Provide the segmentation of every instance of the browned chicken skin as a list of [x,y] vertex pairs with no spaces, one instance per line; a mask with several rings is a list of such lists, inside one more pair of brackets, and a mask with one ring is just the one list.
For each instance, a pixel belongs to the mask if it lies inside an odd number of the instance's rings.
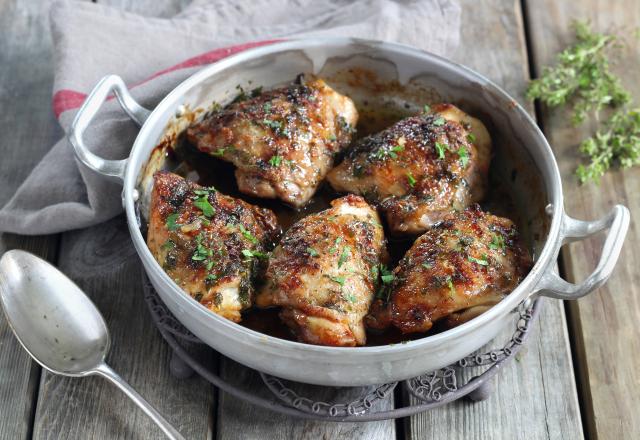
[[384,233],[376,211],[368,205],[362,197],[350,195],[333,201],[330,209],[305,217],[290,228],[272,254],[266,274],[266,284],[257,297],[256,304],[261,307],[282,306],[281,318],[303,342],[322,345],[341,346],[365,345],[366,339],[363,318],[367,313],[375,292],[377,280],[377,268],[384,249]]
[[304,84],[295,84],[263,92],[252,98],[233,103],[222,110],[212,111],[200,122],[193,125],[187,129],[187,139],[201,151],[233,163],[236,167],[236,179],[241,193],[264,198],[278,198],[295,207],[301,207],[311,198],[333,164],[334,156],[350,143],[358,117],[357,111],[351,99],[336,92],[320,79],[312,79]]
[[478,120],[469,116],[453,105],[441,104],[432,107],[431,112],[403,119],[380,133],[361,139],[354,148],[347,153],[347,158],[329,173],[328,180],[335,190],[363,195],[371,202],[377,204],[385,215],[391,232],[395,234],[416,234],[424,232],[454,209],[460,210],[482,199],[486,193],[488,171],[491,153],[491,139],[484,125]]
[[510,220],[482,212],[476,204],[465,211],[454,213],[433,227],[418,239],[408,251],[393,272],[392,282],[381,293],[372,308],[366,322],[369,327],[381,329],[393,324],[404,333],[427,332],[437,320],[447,319],[450,326],[457,325],[468,320],[499,302],[519,284],[531,267],[531,258],[519,241],[515,226]]
[[148,246],[155,258],[171,278],[188,294],[212,311],[238,323],[241,319],[240,312],[253,304],[253,288],[252,281],[261,262],[279,231],[274,214],[269,210],[256,207],[245,202],[222,194],[211,188],[206,188],[188,181],[177,175],[166,172],[157,172],[154,177],[147,241]]

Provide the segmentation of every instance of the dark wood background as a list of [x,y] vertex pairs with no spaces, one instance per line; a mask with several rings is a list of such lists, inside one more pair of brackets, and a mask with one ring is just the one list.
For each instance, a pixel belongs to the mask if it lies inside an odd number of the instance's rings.
[[[299,421],[258,409],[214,389],[202,379],[177,380],[168,373],[169,349],[153,326],[141,294],[140,266],[121,216],[102,225],[52,236],[24,237],[8,234],[0,235],[0,252],[13,248],[27,249],[55,263],[89,293],[107,320],[114,340],[108,362],[189,438],[259,439],[338,438],[348,439],[429,438],[462,439],[524,438],[529,439],[640,439],[640,327],[640,295],[634,254],[640,242],[634,222],[614,276],[604,288],[581,300],[568,304],[546,300],[540,320],[525,350],[499,374],[492,397],[480,403],[459,402],[403,420],[361,424],[340,424]],[[639,67],[640,41],[632,36],[640,22],[640,2],[631,0],[613,2],[601,0],[557,1],[463,0],[462,33],[460,48],[447,56],[479,71],[501,85],[537,117],[556,154],[563,177],[566,210],[575,218],[596,219],[617,203],[624,203],[635,214],[640,213],[639,198],[640,170],[613,171],[599,185],[578,186],[572,174],[578,159],[575,148],[588,131],[571,127],[564,112],[536,109],[522,97],[527,81],[549,63],[560,49],[572,42],[571,20],[588,18],[597,30],[618,32],[629,36],[623,58],[616,68],[636,98],[640,99]],[[116,389],[99,378],[71,379],[56,377],[41,370],[19,346],[0,315],[0,439],[162,438],[160,430]],[[0,172],[0,205],[5,203],[54,141],[63,135],[51,111],[52,59],[47,0],[0,0]],[[595,267],[603,240],[599,238],[564,247],[559,268],[568,280],[581,280]],[[181,9],[188,0],[104,0],[108,4],[147,15],[169,17]],[[254,374],[236,364],[205,355],[205,361],[228,377],[257,382]],[[399,392],[385,404],[390,407],[408,398]]]

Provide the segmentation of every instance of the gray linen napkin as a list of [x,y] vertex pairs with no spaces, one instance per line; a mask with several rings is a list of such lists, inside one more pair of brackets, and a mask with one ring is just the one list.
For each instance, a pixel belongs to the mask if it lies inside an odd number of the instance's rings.
[[[172,19],[148,18],[88,2],[60,1],[53,4],[51,10],[51,24],[54,46],[55,72],[53,99],[53,109],[63,129],[67,131],[85,96],[104,75],[113,73],[122,76],[137,101],[151,109],[174,87],[206,64],[256,44],[266,44],[265,39],[317,36],[350,36],[399,42],[443,55],[459,43],[460,8],[455,0],[361,0],[355,1],[279,0],[202,1],[196,0]],[[28,234],[54,233],[98,224],[122,212],[120,188],[76,162],[70,145],[63,139],[54,145],[0,212],[0,231]],[[84,136],[92,151],[105,158],[114,159],[126,157],[138,130],[112,99],[104,104],[100,113]]]

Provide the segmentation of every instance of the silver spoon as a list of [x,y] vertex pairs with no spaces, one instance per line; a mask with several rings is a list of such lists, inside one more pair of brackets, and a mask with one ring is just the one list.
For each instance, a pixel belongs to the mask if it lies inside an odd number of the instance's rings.
[[5,253],[0,260],[0,300],[9,324],[24,349],[43,367],[53,373],[73,377],[99,375],[111,381],[136,403],[164,432],[170,439],[183,439],[182,435],[112,369],[104,361],[110,346],[110,337],[105,321],[95,306],[79,287],[52,265],[28,252],[13,250]]

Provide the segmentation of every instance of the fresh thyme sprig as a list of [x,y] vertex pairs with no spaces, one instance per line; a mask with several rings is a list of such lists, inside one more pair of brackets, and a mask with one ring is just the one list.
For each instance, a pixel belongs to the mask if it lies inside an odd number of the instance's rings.
[[579,151],[590,160],[587,165],[579,165],[575,173],[581,183],[589,181],[598,182],[608,169],[617,164],[624,168],[640,164],[640,108],[628,109],[624,106],[632,101],[629,92],[624,89],[619,78],[611,72],[607,52],[617,41],[615,36],[593,32],[586,22],[574,22],[577,42],[558,55],[558,64],[552,68],[545,68],[541,78],[531,81],[527,90],[527,98],[538,99],[549,107],[570,105],[573,111],[572,121],[576,125],[580,124],[592,113],[599,122],[599,113],[606,107],[620,107],[601,126],[592,137],[586,139],[580,144]]
[[591,162],[587,165],[579,165],[576,174],[581,183],[591,181],[597,182],[616,161],[623,169],[640,164],[640,107],[626,111],[621,110],[614,113],[601,130],[596,131],[595,135],[583,141],[579,148],[580,152],[589,157]]
[[616,42],[616,37],[609,35],[592,32],[588,24],[584,22],[574,22],[574,26],[577,42],[560,53],[557,58],[558,62],[556,66],[545,68],[540,78],[531,81],[527,90],[527,98],[532,99],[540,99],[546,106],[555,107],[570,103],[573,107],[573,121],[576,125],[582,123],[591,112],[597,113],[607,106],[619,106],[630,102],[630,95],[622,86],[619,78],[610,72],[610,67],[606,52],[608,48]]

